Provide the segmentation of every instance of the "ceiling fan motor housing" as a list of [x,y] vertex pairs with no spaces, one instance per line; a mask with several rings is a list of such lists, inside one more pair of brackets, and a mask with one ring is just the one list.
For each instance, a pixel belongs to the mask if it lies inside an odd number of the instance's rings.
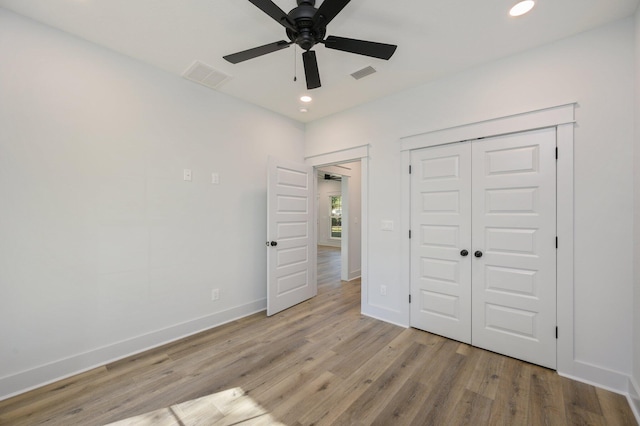
[[323,40],[326,34],[326,26],[316,25],[314,18],[316,15],[315,0],[297,0],[298,7],[294,8],[288,14],[297,31],[295,32],[286,27],[286,33],[290,40],[298,45],[304,50],[308,51],[312,47]]

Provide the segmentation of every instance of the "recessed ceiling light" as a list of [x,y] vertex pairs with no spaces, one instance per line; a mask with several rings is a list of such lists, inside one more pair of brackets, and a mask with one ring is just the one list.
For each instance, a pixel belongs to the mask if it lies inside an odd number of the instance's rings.
[[306,95],[302,96],[301,95],[300,100],[303,102],[308,103],[312,101],[312,98],[310,96]]
[[302,113],[307,113],[308,111],[308,109],[304,107],[302,107],[298,110]]
[[533,0],[526,0],[518,3],[514,6],[511,9],[509,13],[510,15],[515,17],[523,15],[527,13],[534,7],[535,3]]

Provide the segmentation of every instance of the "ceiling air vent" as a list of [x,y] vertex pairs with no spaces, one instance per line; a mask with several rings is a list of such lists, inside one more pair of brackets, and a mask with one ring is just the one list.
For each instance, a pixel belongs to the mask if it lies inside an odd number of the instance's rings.
[[369,66],[366,67],[351,74],[352,77],[357,80],[361,79],[376,72],[376,71],[373,67]]
[[230,76],[218,71],[207,65],[199,61],[195,61],[183,74],[183,77],[187,79],[203,85],[213,89],[217,88],[230,78]]

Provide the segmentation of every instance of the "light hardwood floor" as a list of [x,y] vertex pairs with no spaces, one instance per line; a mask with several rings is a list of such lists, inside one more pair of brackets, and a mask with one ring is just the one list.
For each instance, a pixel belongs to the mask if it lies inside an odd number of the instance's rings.
[[320,248],[319,253],[319,296],[270,318],[260,313],[156,349],[113,363],[10,399],[0,402],[0,425],[100,425],[115,422],[119,425],[329,425],[637,425],[625,397],[558,376],[555,372],[414,329],[406,329],[360,315],[360,281],[340,282],[339,249]]

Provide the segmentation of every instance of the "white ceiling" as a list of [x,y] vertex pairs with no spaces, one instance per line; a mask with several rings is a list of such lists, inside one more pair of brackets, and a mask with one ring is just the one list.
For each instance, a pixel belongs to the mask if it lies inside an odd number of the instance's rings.
[[[233,77],[216,90],[304,122],[311,121],[368,101],[422,84],[438,77],[569,36],[633,14],[639,0],[538,0],[532,13],[518,18],[508,17],[508,10],[517,0],[352,0],[329,25],[327,34],[399,45],[394,56],[388,61],[327,49],[321,45],[316,45],[322,88],[306,91],[300,48],[292,47],[234,65],[223,60],[221,56],[280,40],[288,40],[282,27],[247,0],[0,0],[1,6],[180,76],[197,59]],[[379,72],[356,81],[349,75],[370,64]],[[299,96],[308,92],[314,98],[307,113],[301,113]],[[286,12],[296,6],[295,0],[274,0]],[[294,60],[297,60],[298,80],[293,82]]]

